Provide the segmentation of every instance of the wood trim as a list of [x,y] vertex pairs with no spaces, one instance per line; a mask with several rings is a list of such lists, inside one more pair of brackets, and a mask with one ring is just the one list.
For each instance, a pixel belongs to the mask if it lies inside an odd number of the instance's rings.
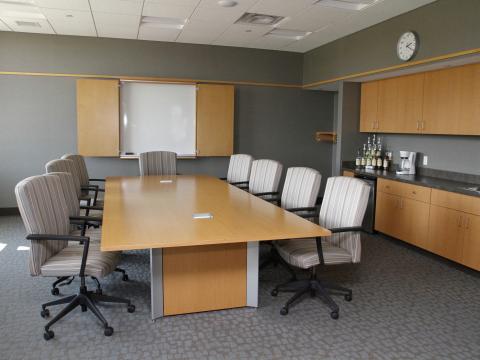
[[172,83],[180,83],[195,84],[199,83],[212,84],[221,84],[240,85],[251,86],[270,87],[293,88],[303,88],[301,84],[270,83],[265,82],[243,81],[232,81],[214,80],[179,78],[155,77],[132,76],[92,74],[79,74],[57,73],[31,72],[0,71],[0,75],[31,76],[60,77],[86,78],[103,79],[115,79],[121,81],[142,81],[149,82]]
[[314,82],[302,85],[305,90],[306,89],[317,86],[334,82],[363,76],[372,75],[384,72],[406,68],[410,67],[434,62],[444,60],[467,55],[478,54],[480,53],[480,48],[471,49],[457,52],[450,53],[438,56],[428,58],[400,64],[382,68],[369,70],[361,72],[350,74],[333,78]]

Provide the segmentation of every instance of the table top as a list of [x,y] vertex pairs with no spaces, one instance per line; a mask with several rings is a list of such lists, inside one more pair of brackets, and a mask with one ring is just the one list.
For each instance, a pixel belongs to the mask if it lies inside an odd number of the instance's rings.
[[[325,236],[330,236],[330,231],[216,178],[204,175],[179,175],[175,176],[112,177],[106,179],[102,231],[101,250],[108,251],[222,244],[255,241],[289,239]],[[212,213],[213,219],[194,219],[193,215],[199,213]]]

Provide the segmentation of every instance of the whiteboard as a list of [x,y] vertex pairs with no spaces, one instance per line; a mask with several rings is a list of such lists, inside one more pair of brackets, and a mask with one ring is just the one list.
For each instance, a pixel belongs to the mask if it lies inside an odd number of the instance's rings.
[[137,155],[142,152],[159,150],[176,152],[180,156],[196,156],[196,85],[122,82],[120,91],[121,103],[120,132],[120,149],[121,155]]

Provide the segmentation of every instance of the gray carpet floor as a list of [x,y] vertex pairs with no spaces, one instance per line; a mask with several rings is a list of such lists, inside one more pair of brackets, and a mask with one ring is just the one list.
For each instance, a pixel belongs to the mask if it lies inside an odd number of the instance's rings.
[[[104,337],[102,329],[92,314],[77,310],[54,326],[55,338],[48,342],[43,340],[42,331],[45,320],[40,317],[40,304],[51,300],[49,279],[29,276],[27,266],[28,251],[17,250],[17,246],[28,246],[23,225],[19,216],[0,217],[0,244],[7,244],[0,253],[0,359],[296,359],[480,359],[480,277],[478,272],[472,271],[394,240],[379,236],[365,236],[362,240],[362,263],[355,265],[328,267],[320,276],[352,288],[354,292],[353,301],[348,303],[339,298],[340,320],[330,319],[329,312],[319,299],[308,298],[291,309],[288,316],[281,316],[278,312],[290,294],[281,294],[275,298],[268,294],[274,285],[287,279],[287,274],[280,268],[268,268],[260,274],[260,305],[258,309],[246,308],[169,317],[153,322],[149,321],[149,279],[148,254],[144,250],[124,253],[122,266],[128,271],[131,281],[122,283],[120,274],[112,274],[103,280],[104,293],[130,297],[138,309],[130,315],[123,306],[112,305],[99,307],[116,331],[112,337]],[[60,289],[63,295],[72,294],[78,289],[78,281]],[[54,315],[58,310],[51,308]]]

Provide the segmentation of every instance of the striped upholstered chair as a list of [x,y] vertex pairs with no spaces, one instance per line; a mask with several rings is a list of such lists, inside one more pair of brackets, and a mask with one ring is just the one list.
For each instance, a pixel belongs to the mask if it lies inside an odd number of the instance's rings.
[[286,315],[291,304],[305,294],[315,294],[325,300],[331,311],[331,317],[336,320],[339,316],[339,307],[330,296],[328,290],[343,293],[347,301],[352,300],[352,290],[340,286],[324,283],[317,279],[315,270],[318,265],[331,265],[351,263],[359,263],[361,254],[361,247],[360,236],[361,226],[367,205],[369,193],[369,185],[358,179],[347,177],[333,177],[328,179],[319,217],[319,225],[331,230],[333,236],[324,238],[278,241],[274,243],[280,256],[290,265],[304,269],[311,269],[310,279],[292,281],[278,286],[272,290],[272,295],[276,296],[279,291],[292,291],[296,294],[289,300],[281,310],[281,315]]
[[99,193],[103,193],[104,189],[92,183],[97,182],[105,182],[105,179],[97,178],[90,178],[86,164],[83,156],[78,154],[65,154],[60,158],[63,159],[72,160],[76,169],[76,174],[80,183],[81,189],[83,195],[88,196],[91,192],[95,192],[95,198],[94,205],[104,206],[102,200],[99,200],[101,197]]
[[278,194],[278,189],[283,167],[278,161],[266,159],[253,160],[248,186],[248,191],[252,194],[260,197],[268,201],[277,200]]
[[[280,202],[281,207],[302,217],[312,219],[319,216],[315,206],[321,183],[321,174],[316,170],[305,167],[290,167],[287,171]],[[271,263],[277,264],[278,263],[284,264],[283,259],[278,254],[275,247],[271,247],[269,255],[263,259],[260,265],[261,269]],[[285,266],[295,280],[296,273],[288,266]],[[271,244],[274,242],[264,242],[264,244]]]
[[247,187],[248,185],[253,159],[252,155],[244,154],[235,154],[231,155],[228,168],[227,177],[222,179],[233,185],[244,187]]
[[[55,336],[50,327],[79,305],[84,311],[91,310],[103,324],[105,336],[113,335],[113,330],[93,302],[110,302],[127,304],[129,312],[133,312],[135,308],[128,299],[117,298],[95,293],[86,289],[85,276],[101,278],[112,272],[118,263],[120,258],[119,253],[101,252],[99,244],[91,243],[88,235],[71,235],[71,220],[59,176],[47,174],[28,178],[18,183],[15,188],[16,197],[21,216],[28,234],[26,239],[31,240],[29,263],[31,276],[62,277],[79,276],[81,284],[78,295],[71,295],[42,305],[41,316],[46,318],[50,315],[48,307],[63,304],[69,304],[45,325],[44,339],[49,340]],[[79,243],[71,246],[72,242]]]
[[165,151],[153,151],[147,152],[140,153],[139,158],[139,167],[141,176],[156,175],[176,175],[176,165],[177,155],[175,152]]

